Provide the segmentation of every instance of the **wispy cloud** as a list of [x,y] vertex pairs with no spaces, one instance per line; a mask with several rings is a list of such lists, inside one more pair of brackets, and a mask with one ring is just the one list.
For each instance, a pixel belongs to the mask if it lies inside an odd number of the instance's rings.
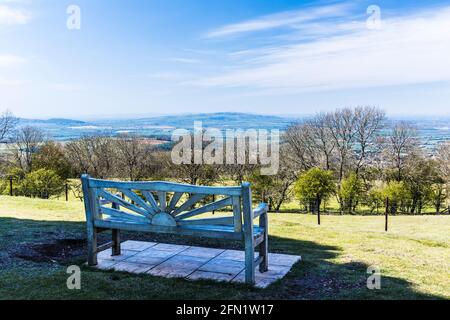
[[0,86],[5,86],[3,87],[10,86],[20,86],[25,84],[26,82],[22,80],[13,79],[9,79],[1,77],[0,78]]
[[[327,23],[317,24],[316,28],[310,28],[310,23],[296,24],[299,32],[290,34],[290,43],[268,48],[256,48],[235,54],[245,54],[246,59],[235,65],[235,71],[197,80],[194,84],[206,86],[250,88],[260,92],[283,93],[323,90],[397,85],[446,81],[450,81],[450,6],[383,20],[383,30],[370,30],[365,27],[365,21],[348,21],[339,25],[337,30]],[[231,30],[251,30],[250,26],[244,29],[245,24],[239,24],[232,28],[226,27],[220,32],[216,31],[216,35],[230,34]],[[250,55],[254,63],[249,65],[247,61]],[[266,22],[266,26],[275,24]],[[305,41],[305,37],[312,37]]]
[[200,60],[191,58],[177,57],[173,57],[171,58],[167,58],[166,61],[179,63],[192,64],[196,64],[201,62]]
[[223,26],[208,32],[204,36],[207,38],[216,38],[241,34],[283,27],[294,27],[298,24],[312,21],[329,17],[336,17],[348,14],[351,4],[345,3],[341,4],[320,7],[306,8],[301,10],[289,11],[265,16],[251,20]]
[[0,53],[0,67],[10,67],[15,66],[24,62],[25,62],[25,59],[19,56],[14,55],[10,55],[6,54],[2,55]]
[[29,23],[31,20],[31,15],[23,9],[15,8],[9,5],[9,4],[17,1],[8,1],[2,0],[4,1],[0,1],[0,25],[21,25]]

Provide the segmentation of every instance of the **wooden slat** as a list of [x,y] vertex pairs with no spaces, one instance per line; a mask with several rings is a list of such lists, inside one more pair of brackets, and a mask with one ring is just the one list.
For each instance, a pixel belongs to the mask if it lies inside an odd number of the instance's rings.
[[183,195],[183,193],[181,192],[175,192],[173,195],[168,208],[168,211],[171,212],[175,209],[178,202]]
[[204,237],[211,238],[215,238],[227,240],[243,240],[243,234],[227,231],[229,228],[222,231],[216,226],[217,229],[213,229],[207,228],[202,229],[201,226],[190,226],[170,227],[150,225],[139,224],[131,223],[122,223],[114,221],[104,220],[95,220],[95,226],[103,228],[124,230],[126,231],[149,232],[162,233]]
[[232,225],[234,220],[234,217],[220,217],[218,218],[213,218],[197,219],[183,220],[178,222],[178,225],[182,226],[185,225]]
[[165,212],[166,211],[167,203],[167,193],[163,191],[158,191],[158,198],[161,211]]
[[97,233],[97,229],[95,226],[95,209],[94,205],[95,200],[94,195],[91,188],[89,188],[89,183],[90,179],[89,175],[85,174],[81,176],[83,194],[83,198],[85,207],[86,220],[87,224],[88,260],[88,265],[91,266],[97,265],[97,240],[98,238]]
[[241,202],[241,198],[238,196],[234,196],[233,199],[233,208],[234,224],[234,228],[235,232],[242,232],[242,219]]
[[189,199],[179,207],[172,212],[173,217],[174,216],[190,208],[196,203],[200,201],[208,195],[204,194],[192,194]]
[[231,197],[227,197],[227,198],[213,202],[201,207],[187,212],[177,216],[175,220],[178,221],[192,217],[203,213],[215,211],[232,204],[232,199]]
[[153,208],[153,207],[149,205],[140,197],[135,193],[133,191],[124,189],[125,190],[121,190],[125,195],[126,196],[133,201],[140,207],[144,209],[149,212],[150,216],[154,215],[156,212]]
[[100,199],[99,202],[101,206],[106,205],[111,203],[112,202],[104,199]]
[[264,241],[264,232],[263,234],[255,235],[254,242],[254,247],[256,247]]
[[257,266],[263,261],[263,257],[262,256],[258,256],[255,260],[254,262],[255,266]]
[[145,216],[147,217],[151,217],[151,214],[149,213],[145,210],[130,203],[126,201],[121,198],[111,194],[101,189],[98,189],[99,196],[111,201],[111,202],[116,203],[132,211]]
[[254,246],[253,223],[252,200],[252,196],[250,187],[249,183],[246,182],[242,184],[243,193],[242,196],[243,208],[244,228],[245,250],[245,282],[248,284],[255,284],[255,276],[254,253]]
[[268,244],[268,220],[267,207],[264,214],[260,215],[259,220],[259,227],[264,231],[262,236],[260,237],[262,240],[260,245],[259,246],[259,256],[263,259],[259,267],[260,271],[260,272],[264,272],[268,271],[269,263],[268,258],[269,260],[269,256],[268,251],[269,251]]
[[156,212],[160,212],[160,208],[159,208],[158,204],[155,199],[151,192],[144,190],[141,191],[144,196],[150,204],[154,211]]
[[98,253],[105,250],[109,249],[113,247],[113,242],[109,242],[102,245],[99,245],[96,250],[97,254]]
[[263,203],[262,203],[259,205],[253,211],[253,217],[254,219],[268,212],[268,208],[267,204]]
[[89,179],[89,188],[112,188],[119,189],[142,190],[162,191],[169,192],[178,192],[194,194],[219,195],[238,196],[242,194],[242,190],[241,187],[224,187],[202,186],[195,186],[191,185],[157,181],[145,182],[123,182],[95,179]]
[[100,207],[100,210],[105,214],[115,218],[127,220],[130,220],[137,223],[150,223],[151,220],[148,219],[141,216],[133,215],[129,213],[106,207]]

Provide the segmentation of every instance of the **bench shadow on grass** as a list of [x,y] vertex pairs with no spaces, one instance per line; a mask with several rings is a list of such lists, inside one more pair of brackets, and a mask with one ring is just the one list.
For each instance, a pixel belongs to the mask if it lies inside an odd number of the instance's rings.
[[[126,278],[139,277],[142,296],[135,289],[127,295],[127,291],[122,289],[122,295],[113,298],[157,298],[161,299],[192,298],[205,299],[205,297],[239,299],[441,299],[445,297],[431,295],[415,290],[412,283],[404,279],[381,275],[381,290],[367,290],[368,265],[360,262],[338,264],[329,261],[342,253],[338,246],[327,246],[313,242],[270,236],[269,242],[270,252],[301,255],[303,260],[296,264],[287,276],[265,289],[256,289],[243,285],[217,283],[209,281],[187,281],[180,279],[169,279],[155,278],[149,275],[136,275],[126,274]],[[40,276],[50,264],[64,266],[75,264],[80,265],[86,260],[85,222],[63,222],[24,220],[11,218],[0,218],[0,270],[14,274],[16,266],[31,266],[35,269],[42,267],[41,272],[32,273],[24,284],[30,286],[43,286]],[[238,242],[225,242],[215,239],[205,239],[146,233],[130,233],[124,232],[121,240],[136,240],[232,249],[242,249],[242,244]],[[123,275],[123,273],[101,271],[84,268],[91,274],[96,274],[93,281],[101,281],[101,275],[111,278],[111,274]],[[101,294],[86,297],[80,292],[81,298],[108,298],[110,286],[105,286]],[[99,236],[100,243],[110,241],[110,235],[106,233]],[[175,288],[179,284],[182,289],[165,292],[151,292]],[[40,290],[40,288],[22,288],[26,291]],[[60,277],[68,277],[64,274]]]

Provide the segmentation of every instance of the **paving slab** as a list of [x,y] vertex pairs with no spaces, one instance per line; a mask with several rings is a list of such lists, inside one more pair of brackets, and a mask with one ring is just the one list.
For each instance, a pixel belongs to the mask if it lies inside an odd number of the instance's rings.
[[121,261],[122,261],[136,254],[137,253],[136,251],[128,250],[121,250],[121,254],[116,256],[113,256],[112,253],[112,249],[107,249],[97,254],[97,258],[102,260]]
[[227,259],[222,259],[218,257],[211,260],[207,263],[200,267],[199,270],[204,271],[222,273],[224,273],[232,275],[236,275],[241,272],[245,268],[245,264],[244,261],[239,261]]
[[143,251],[147,249],[156,245],[158,244],[154,242],[135,241],[131,240],[130,240],[121,244],[121,247],[123,250],[140,251],[138,252]]
[[112,270],[133,273],[144,273],[150,270],[154,265],[153,266],[148,264],[135,263],[123,261],[121,261],[112,266]]
[[[121,255],[113,257],[111,248],[98,254],[98,264],[96,268],[103,270],[112,270],[133,273],[145,273],[151,275],[170,278],[179,277],[189,280],[210,280],[222,282],[239,283],[245,283],[245,255],[244,251],[209,248],[194,246],[137,241],[127,241],[121,244],[122,250]],[[255,274],[256,287],[264,288],[287,275],[293,265],[301,260],[300,256],[273,253],[269,253],[269,270],[264,273],[260,273],[257,266]],[[259,255],[255,252],[255,258]]]
[[111,270],[113,266],[114,265],[118,262],[117,261],[101,259],[98,259],[98,263],[96,267],[97,268],[103,270]]
[[190,247],[182,252],[181,254],[185,256],[202,257],[213,258],[219,255],[225,251],[225,249],[203,248],[205,247]]
[[230,282],[235,276],[236,275],[223,273],[212,272],[197,270],[188,276],[187,279],[192,280],[211,280],[223,282]]

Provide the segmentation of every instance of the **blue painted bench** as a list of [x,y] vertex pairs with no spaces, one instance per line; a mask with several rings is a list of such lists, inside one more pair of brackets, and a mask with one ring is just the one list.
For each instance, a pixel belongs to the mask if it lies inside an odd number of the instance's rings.
[[[255,268],[259,265],[260,272],[266,272],[268,268],[268,228],[267,205],[263,203],[256,208],[252,209],[252,198],[250,184],[244,182],[241,186],[231,187],[217,187],[197,186],[165,182],[122,182],[93,179],[86,175],[81,176],[87,224],[88,254],[88,264],[92,266],[97,265],[97,253],[106,249],[112,248],[113,255],[120,255],[120,230],[129,231],[164,233],[213,238],[228,240],[241,240],[245,245],[245,282],[253,285],[255,281]],[[112,230],[112,242],[100,246],[97,242],[97,234],[106,230]],[[230,213],[225,216],[215,217],[198,217],[204,214],[222,209],[230,207]],[[255,260],[255,248],[258,248],[259,255]],[[259,223],[255,225],[254,220],[259,217]],[[212,195],[215,199],[211,202]]]

